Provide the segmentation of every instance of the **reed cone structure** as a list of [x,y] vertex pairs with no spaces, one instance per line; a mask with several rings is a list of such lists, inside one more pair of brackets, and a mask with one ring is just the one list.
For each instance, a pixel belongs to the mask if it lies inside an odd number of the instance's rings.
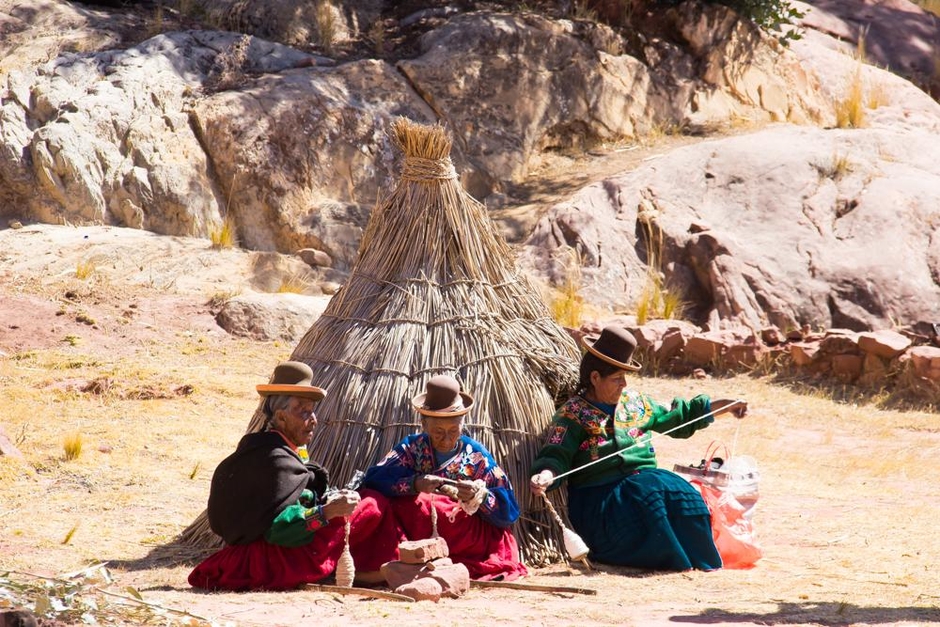
[[[315,385],[327,388],[327,396],[317,407],[319,424],[307,450],[330,471],[333,484],[342,485],[356,472],[376,463],[405,436],[420,431],[420,419],[410,403],[432,376],[445,373],[455,376],[476,401],[465,422],[469,435],[486,446],[511,478],[523,514],[514,529],[525,562],[536,567],[564,559],[562,533],[541,498],[533,497],[528,488],[529,468],[542,443],[557,401],[573,391],[578,379],[579,348],[567,332],[554,321],[538,292],[515,266],[513,254],[482,205],[462,189],[450,157],[451,140],[441,125],[423,125],[400,117],[393,124],[390,137],[405,156],[399,180],[393,191],[376,205],[360,246],[358,259],[347,280],[293,351],[291,359],[307,363],[313,369]],[[182,542],[196,545],[219,544],[203,515],[183,533]],[[264,418],[259,405],[247,431],[260,430]],[[561,512],[567,511],[561,489],[551,496]]]

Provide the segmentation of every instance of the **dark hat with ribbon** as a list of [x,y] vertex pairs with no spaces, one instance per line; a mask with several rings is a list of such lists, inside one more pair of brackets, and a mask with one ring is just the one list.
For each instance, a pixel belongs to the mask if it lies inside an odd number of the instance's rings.
[[427,417],[434,417],[449,418],[462,416],[470,410],[474,401],[470,395],[461,391],[459,382],[453,377],[449,375],[437,375],[429,380],[426,385],[426,391],[412,399],[412,404],[419,413]]
[[270,383],[257,385],[256,389],[261,396],[280,395],[298,396],[319,401],[325,397],[326,390],[312,385],[313,372],[309,365],[303,362],[291,361],[279,363],[275,368],[273,377]]
[[581,340],[589,353],[604,361],[621,369],[631,371],[637,371],[641,369],[641,364],[635,360],[632,356],[637,347],[636,339],[627,329],[617,326],[608,326],[603,329],[599,336],[586,336]]

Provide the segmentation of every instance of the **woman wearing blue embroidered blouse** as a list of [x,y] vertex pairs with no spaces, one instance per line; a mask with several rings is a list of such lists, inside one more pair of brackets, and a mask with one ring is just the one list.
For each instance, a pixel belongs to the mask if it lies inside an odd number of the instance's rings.
[[746,414],[747,403],[739,400],[712,400],[704,394],[688,400],[676,398],[668,408],[642,393],[627,388],[626,373],[639,370],[641,366],[633,357],[637,341],[627,329],[612,326],[604,328],[599,337],[587,337],[582,341],[587,350],[581,361],[579,391],[556,411],[547,439],[532,466],[531,491],[539,496],[561,484],[555,477],[584,466],[567,476],[569,518],[574,529],[590,548],[590,556],[598,562],[652,570],[720,569],[722,562],[713,540],[709,511],[699,492],[686,479],[658,467],[650,432],[667,433],[672,437],[687,438],[713,421],[713,416],[730,412],[741,418]]
[[466,565],[472,580],[502,579],[507,581],[527,575],[526,566],[520,562],[518,546],[510,528],[519,515],[519,508],[508,477],[486,448],[463,433],[464,419],[474,402],[470,394],[462,391],[457,380],[447,374],[432,377],[426,384],[426,392],[412,399],[412,405],[421,416],[422,432],[408,436],[392,449],[380,463],[369,468],[363,480],[363,486],[376,490],[389,498],[399,523],[410,541],[425,539],[432,536],[432,507],[435,511],[438,535],[446,540],[451,560]]

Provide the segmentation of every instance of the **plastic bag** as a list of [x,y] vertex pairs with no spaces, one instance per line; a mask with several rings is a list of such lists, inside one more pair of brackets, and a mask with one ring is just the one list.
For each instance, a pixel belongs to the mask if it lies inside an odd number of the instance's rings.
[[727,472],[727,480],[724,490],[733,495],[744,508],[744,516],[749,520],[753,517],[756,504],[760,496],[759,488],[760,476],[756,461],[752,457],[746,456],[734,456],[722,466],[721,470]]
[[698,488],[710,512],[713,536],[716,547],[722,559],[723,567],[731,569],[745,569],[753,567],[763,554],[757,540],[752,521],[745,515],[746,509],[737,499],[732,492],[704,483],[698,479],[693,479],[689,482]]
[[673,471],[692,481],[697,481],[723,492],[730,492],[744,508],[744,516],[749,519],[753,517],[756,504],[759,499],[760,473],[755,459],[748,456],[737,456],[729,457],[727,447],[720,443],[712,442],[709,446],[703,459],[698,465],[674,465]]

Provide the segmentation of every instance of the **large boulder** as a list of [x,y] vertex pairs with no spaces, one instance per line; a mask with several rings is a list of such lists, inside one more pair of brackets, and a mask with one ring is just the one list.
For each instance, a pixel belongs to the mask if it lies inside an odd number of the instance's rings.
[[797,57],[723,6],[685,3],[670,11],[668,20],[678,42],[651,39],[641,53],[626,54],[624,40],[607,26],[588,22],[549,19],[533,13],[515,14],[487,13],[460,15],[421,39],[422,55],[397,65],[435,110],[443,112],[466,150],[467,158],[493,181],[493,190],[519,182],[540,165],[542,155],[549,151],[579,149],[597,142],[639,138],[669,128],[712,126],[748,114],[761,119],[824,122],[831,116],[814,77],[803,70]]
[[360,238],[378,194],[396,176],[397,157],[389,140],[388,128],[398,115],[425,122],[433,121],[434,114],[393,67],[381,61],[367,60],[327,68],[313,67],[262,76],[244,83],[240,88],[219,92],[194,104],[193,119],[237,223],[241,244],[252,249],[292,252],[306,247],[325,251],[341,269],[350,267],[358,250]]
[[[216,225],[221,224],[227,202],[187,111],[205,81],[212,74],[217,58],[241,39],[233,33],[195,31],[157,36],[132,49],[91,54],[65,54],[29,73],[13,72],[7,77],[0,115],[0,198],[7,197],[0,214],[15,215],[46,223],[100,223],[139,228],[167,235],[206,235]],[[275,71],[298,64],[310,55],[258,40],[249,45],[250,67],[258,71]]]
[[524,247],[523,264],[561,284],[568,272],[563,251],[576,249],[582,265],[582,295],[591,303],[615,309],[633,306],[650,280],[650,262],[664,273],[664,282],[701,308],[691,311],[693,318],[713,329],[736,322],[759,328],[769,323],[786,330],[806,325],[864,330],[891,327],[893,323],[940,319],[940,234],[935,227],[940,219],[940,135],[898,126],[852,130],[776,125],[755,133],[690,145],[623,175],[587,187],[547,212]]

